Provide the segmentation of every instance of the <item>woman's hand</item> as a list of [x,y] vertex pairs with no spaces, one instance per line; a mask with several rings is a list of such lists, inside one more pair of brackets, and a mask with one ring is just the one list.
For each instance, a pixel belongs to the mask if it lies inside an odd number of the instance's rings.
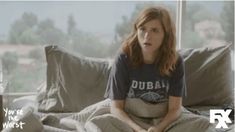
[[146,132],[162,132],[158,127],[152,126],[148,129],[148,131]]

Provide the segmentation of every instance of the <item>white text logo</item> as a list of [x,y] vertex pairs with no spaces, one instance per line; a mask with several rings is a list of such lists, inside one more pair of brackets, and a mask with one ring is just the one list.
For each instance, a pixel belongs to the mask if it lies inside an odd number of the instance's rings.
[[3,123],[3,128],[16,128],[23,129],[23,125],[25,125],[25,122],[23,122],[19,119],[20,118],[18,117],[23,115],[23,110],[19,109],[13,109],[3,108],[3,110],[5,113],[4,115],[7,121]]
[[229,118],[229,114],[230,114],[232,110],[231,109],[227,109],[225,112],[223,109],[213,109],[215,110],[210,110],[210,123],[215,123],[216,119],[218,120],[218,125],[217,123],[216,128],[228,128],[227,124],[225,123],[232,123],[230,119]]

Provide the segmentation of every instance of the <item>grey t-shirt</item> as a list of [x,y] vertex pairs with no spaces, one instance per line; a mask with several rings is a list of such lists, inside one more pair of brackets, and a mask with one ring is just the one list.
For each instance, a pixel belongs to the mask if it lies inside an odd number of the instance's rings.
[[139,98],[146,102],[153,103],[157,103],[167,101],[169,96],[174,96],[181,97],[185,95],[185,84],[184,69],[184,65],[182,57],[179,57],[178,62],[177,60],[176,68],[170,77],[165,76],[161,76],[158,70],[156,69],[154,64],[144,64],[138,68],[134,68],[129,65],[129,60],[127,55],[121,52],[116,58],[111,70],[108,81],[105,95],[106,99],[107,97],[114,100],[123,100],[127,98]]

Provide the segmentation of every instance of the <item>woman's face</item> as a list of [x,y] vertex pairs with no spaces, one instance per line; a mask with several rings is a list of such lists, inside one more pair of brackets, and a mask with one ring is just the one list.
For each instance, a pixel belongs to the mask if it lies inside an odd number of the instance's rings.
[[143,53],[146,53],[154,55],[161,45],[164,38],[164,31],[160,21],[158,19],[154,19],[150,21],[145,23],[145,24],[139,27],[138,27],[137,31],[138,41],[142,50]]

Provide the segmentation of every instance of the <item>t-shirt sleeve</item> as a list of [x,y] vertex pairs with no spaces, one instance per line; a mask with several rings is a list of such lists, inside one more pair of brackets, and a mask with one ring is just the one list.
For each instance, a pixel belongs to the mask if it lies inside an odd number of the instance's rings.
[[175,96],[179,97],[186,96],[186,92],[185,75],[184,62],[182,57],[180,55],[179,58],[178,58],[176,66],[175,71],[172,72],[172,76],[170,80],[170,86],[168,94],[170,96]]
[[125,54],[121,54],[117,56],[113,64],[110,72],[106,89],[106,92],[104,96],[105,98],[109,98],[113,100],[124,100],[126,98],[129,86],[128,88],[128,84],[129,80],[128,75],[129,77],[128,73],[127,58]]

